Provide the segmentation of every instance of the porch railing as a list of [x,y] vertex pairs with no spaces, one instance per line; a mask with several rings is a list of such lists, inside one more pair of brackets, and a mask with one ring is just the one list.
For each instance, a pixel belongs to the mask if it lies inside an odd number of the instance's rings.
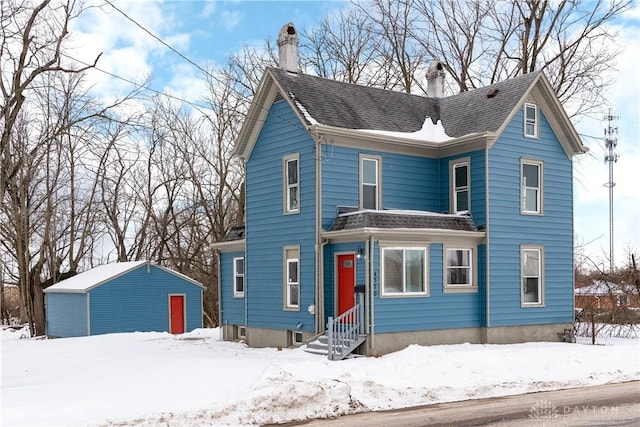
[[327,326],[328,348],[328,358],[331,360],[341,360],[356,349],[366,338],[364,324],[364,293],[357,293],[358,303],[352,308],[335,318],[329,317]]

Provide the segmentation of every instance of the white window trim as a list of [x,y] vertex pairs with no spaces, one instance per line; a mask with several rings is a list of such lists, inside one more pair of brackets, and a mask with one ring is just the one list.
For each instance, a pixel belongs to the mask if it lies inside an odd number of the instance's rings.
[[359,159],[359,207],[364,210],[364,194],[363,189],[364,185],[363,178],[364,167],[363,164],[364,160],[376,161],[377,168],[376,173],[376,203],[375,210],[380,210],[382,206],[382,190],[381,186],[382,180],[382,156],[360,154]]
[[[545,260],[544,246],[540,245],[522,244],[520,247],[520,279],[521,307],[544,307],[545,303],[545,265],[544,258]],[[539,272],[538,270],[539,278],[539,301],[535,302],[524,302],[524,285],[523,281],[524,277],[524,251],[538,251],[539,257]]]
[[[461,212],[469,212],[471,205],[471,185],[470,176],[471,178],[470,166],[471,162],[469,156],[464,158],[457,159],[449,161],[450,187],[450,212],[454,213]],[[455,179],[455,168],[465,164],[467,167],[467,184],[466,188],[468,201],[468,209],[463,211],[458,211],[457,204],[457,189]]]
[[[300,212],[301,204],[301,197],[300,174],[300,164],[299,153],[295,153],[285,156],[283,159],[283,207],[284,214],[296,214]],[[291,186],[288,181],[288,163],[294,160],[297,162],[297,184]],[[297,186],[298,201],[298,205],[296,209],[290,209],[290,187],[294,187],[292,186]]]
[[[381,297],[393,297],[397,298],[400,297],[404,298],[409,297],[429,297],[429,246],[405,246],[392,244],[390,245],[380,244],[380,261],[381,283],[380,287],[381,289],[380,293]],[[385,292],[384,273],[384,254],[386,250],[403,250],[403,288],[406,288],[406,283],[404,275],[405,271],[404,264],[404,251],[409,250],[419,250],[423,252],[424,256],[424,275],[423,279],[424,283],[424,291],[420,292]]]
[[[244,257],[233,257],[233,294],[234,298],[244,298],[244,290],[246,285],[245,280],[245,275],[243,270],[240,274],[237,270],[237,266],[236,261],[242,259],[244,264]],[[237,284],[237,278],[241,276],[242,277],[243,291],[241,292],[238,291],[236,286]]]
[[[526,138],[532,138],[537,139],[539,134],[538,130],[539,124],[539,114],[537,104],[531,103],[525,103],[523,109],[523,123],[524,127],[523,131]],[[535,116],[532,122],[527,116],[527,109],[532,106],[535,112]],[[527,133],[527,124],[533,123],[534,133],[532,134]]]
[[[524,215],[544,215],[544,162],[540,160],[522,158],[520,163],[520,174],[519,178],[520,182],[520,212]],[[524,182],[524,165],[534,165],[538,167],[537,205],[538,209],[537,211],[531,211],[525,210],[525,204],[526,188]],[[528,187],[532,189],[537,187]]]
[[[475,246],[465,246],[461,245],[455,246],[449,246],[443,245],[443,293],[472,293],[477,292],[478,287],[477,284],[477,251]],[[447,263],[448,261],[447,252],[451,250],[464,250],[470,252],[470,275],[471,284],[448,284],[448,267]]]
[[[300,278],[301,274],[300,269],[300,250],[299,246],[287,246],[283,248],[283,293],[284,291],[283,306],[284,310],[293,311],[300,311],[300,288],[301,290]],[[298,277],[297,278],[297,288],[298,304],[291,304],[290,298],[289,287],[296,282],[288,282],[289,266],[289,262],[296,262],[298,267],[297,270]],[[293,256],[287,258],[288,252],[293,253]]]

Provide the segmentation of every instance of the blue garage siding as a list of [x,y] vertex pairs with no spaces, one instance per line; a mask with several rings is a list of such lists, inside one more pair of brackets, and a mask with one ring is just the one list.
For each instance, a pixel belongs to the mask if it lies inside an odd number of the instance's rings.
[[[522,112],[521,109],[489,152],[489,195],[490,199],[489,230],[490,283],[490,326],[501,326],[569,322],[573,321],[573,286],[572,167],[570,158],[565,153],[540,110],[539,139],[528,139],[523,137]],[[544,246],[545,285],[544,298],[544,307],[521,307],[520,286],[520,244],[534,244]],[[520,158],[543,160],[543,215],[521,215],[520,210]]]
[[202,288],[190,282],[153,265],[147,274],[147,266],[143,264],[139,267],[107,282],[89,291],[90,335],[121,332],[146,331],[169,331],[169,294],[185,294],[186,332],[202,326]]
[[[245,319],[245,298],[234,297],[234,265],[233,267],[234,258],[240,257],[244,257],[244,252],[229,252],[220,254],[221,293],[220,297],[222,313],[222,324],[244,325]],[[245,297],[248,293],[247,284],[245,278]]]
[[377,272],[375,279],[375,306],[374,311],[376,332],[403,332],[423,330],[476,327],[482,326],[484,310],[484,282],[480,281],[477,292],[471,293],[443,293],[443,245],[439,243],[430,243],[428,253],[429,259],[428,272],[429,296],[409,297],[380,297],[381,291],[379,260],[380,250],[376,247],[375,268]]
[[438,160],[428,158],[358,149],[341,147],[333,147],[329,149],[330,156],[322,161],[323,202],[322,213],[323,217],[322,224],[323,229],[328,230],[336,216],[337,206],[359,206],[359,154],[367,154],[382,157],[382,206],[386,209],[398,209],[438,211],[440,206],[439,190],[440,180]]
[[[302,323],[304,331],[314,331],[314,319],[307,308],[315,302],[315,149],[314,142],[285,101],[279,101],[272,105],[257,142],[246,165],[246,245],[247,261],[246,265],[247,303],[247,326],[266,328],[295,330],[298,322]],[[284,310],[284,289],[283,250],[284,246],[298,246],[300,250],[300,301],[299,310],[293,311]],[[300,213],[283,215],[283,156],[299,153],[299,163]]]
[[87,295],[83,293],[46,293],[47,329],[46,334],[51,337],[74,337],[87,335]]

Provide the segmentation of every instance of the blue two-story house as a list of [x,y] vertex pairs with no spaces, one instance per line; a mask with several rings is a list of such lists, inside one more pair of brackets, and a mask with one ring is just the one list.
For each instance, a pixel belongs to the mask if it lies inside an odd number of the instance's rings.
[[587,152],[543,72],[530,73],[479,89],[443,97],[444,71],[440,62],[432,63],[427,74],[429,97],[425,97],[334,81],[299,73],[297,66],[297,34],[291,23],[280,32],[280,68],[267,68],[237,141],[234,153],[246,162],[246,221],[215,246],[219,255],[221,316],[225,339],[243,339],[251,346],[287,346],[305,343],[325,333],[328,321],[347,316],[346,323],[357,324],[357,344],[361,354],[383,354],[414,344],[461,343],[502,343],[553,340],[573,323],[573,221],[572,156]]

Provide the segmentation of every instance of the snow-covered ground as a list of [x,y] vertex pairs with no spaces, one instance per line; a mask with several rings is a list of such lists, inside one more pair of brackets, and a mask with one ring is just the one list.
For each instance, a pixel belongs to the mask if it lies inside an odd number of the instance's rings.
[[133,333],[50,340],[42,339],[19,339],[21,331],[2,331],[1,426],[93,426],[116,425],[208,426],[227,425],[256,425],[374,410],[382,410],[434,403],[635,380],[640,380],[640,339],[619,339],[609,342],[615,345],[587,345],[589,338],[580,338],[578,344],[554,343],[534,343],[507,345],[475,345],[411,346],[402,351],[377,358],[357,358],[336,362],[296,349],[251,349],[242,344],[220,341],[218,329],[201,329],[178,337],[165,333]]

